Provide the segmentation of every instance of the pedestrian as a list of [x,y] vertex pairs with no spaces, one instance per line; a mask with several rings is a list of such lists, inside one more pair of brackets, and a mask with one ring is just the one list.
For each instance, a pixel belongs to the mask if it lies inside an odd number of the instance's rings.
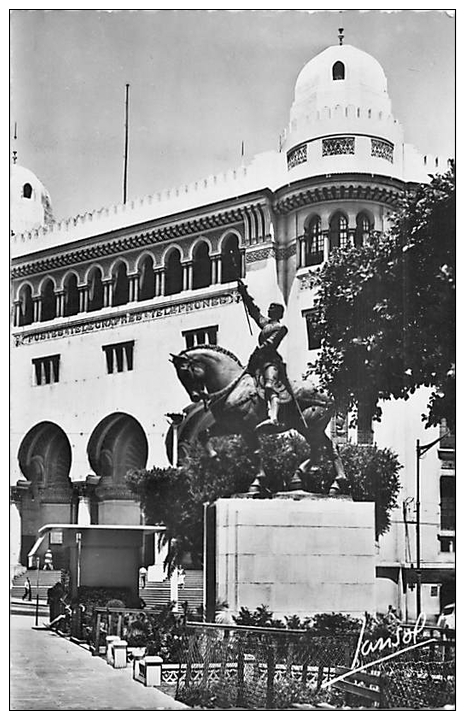
[[53,570],[53,556],[51,550],[52,549],[47,549],[47,550],[44,556],[44,563],[43,570]]
[[22,597],[22,600],[26,600],[31,601],[32,599],[32,590],[31,583],[29,577],[26,577],[26,579],[24,585],[24,593]]
[[59,581],[55,585],[47,590],[47,602],[49,606],[49,616],[50,622],[54,621],[62,611],[62,604],[61,599],[64,593],[63,587]]
[[139,576],[140,586],[143,590],[146,586],[147,578],[147,569],[143,566],[141,566],[139,570]]

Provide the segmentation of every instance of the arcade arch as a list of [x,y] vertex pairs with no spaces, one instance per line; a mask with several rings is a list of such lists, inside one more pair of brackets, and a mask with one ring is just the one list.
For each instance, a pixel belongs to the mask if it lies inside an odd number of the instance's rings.
[[71,448],[67,435],[58,425],[49,421],[44,421],[34,426],[25,436],[19,448],[18,457],[20,469],[27,480],[31,482],[33,488],[37,486],[59,486],[71,489],[69,475],[71,464]]
[[148,442],[143,428],[135,418],[125,413],[115,412],[104,418],[95,428],[89,440],[87,452],[90,465],[95,474],[102,477],[102,482],[104,489],[106,484],[124,486],[124,478],[127,472],[133,469],[140,469],[146,466],[148,454]]

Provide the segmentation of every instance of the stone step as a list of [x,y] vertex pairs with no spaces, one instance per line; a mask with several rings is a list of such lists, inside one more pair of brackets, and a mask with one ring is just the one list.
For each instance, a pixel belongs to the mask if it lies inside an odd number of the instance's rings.
[[[10,590],[10,598],[18,599],[22,599],[25,591],[24,583],[28,577],[31,584],[31,593],[33,601],[38,593],[39,599],[46,601],[48,589],[61,580],[61,570],[47,571],[28,570],[16,576],[13,581],[13,584]],[[37,588],[37,579],[40,585]]]
[[[200,570],[185,570],[184,586],[178,588],[178,597],[180,605],[187,600],[190,609],[194,610],[203,604],[203,572]],[[148,582],[145,588],[138,592],[148,607],[167,605],[170,601],[171,597],[171,588],[169,579],[162,582]]]

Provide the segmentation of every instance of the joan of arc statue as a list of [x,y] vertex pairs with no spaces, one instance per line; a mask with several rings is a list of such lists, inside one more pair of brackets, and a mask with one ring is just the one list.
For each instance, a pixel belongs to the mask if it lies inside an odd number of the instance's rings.
[[246,285],[238,279],[238,290],[246,308],[252,319],[256,322],[260,329],[258,340],[259,345],[255,349],[250,358],[248,365],[248,371],[255,377],[259,388],[263,388],[268,410],[268,419],[258,425],[257,428],[279,427],[279,410],[281,402],[288,402],[292,399],[288,389],[284,362],[277,349],[288,332],[287,328],[280,322],[284,314],[284,308],[281,304],[273,303],[269,305],[267,317],[263,315],[248,292]]

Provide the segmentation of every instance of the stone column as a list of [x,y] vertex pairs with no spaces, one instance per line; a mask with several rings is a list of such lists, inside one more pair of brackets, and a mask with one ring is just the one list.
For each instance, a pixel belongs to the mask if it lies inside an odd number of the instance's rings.
[[59,317],[63,317],[64,315],[64,311],[65,295],[64,291],[61,291],[56,293],[56,316]]
[[188,289],[189,276],[188,269],[188,265],[187,263],[182,265],[182,274],[183,278],[182,289],[184,291]]
[[88,291],[88,287],[89,286],[86,285],[78,287],[79,295],[79,312],[86,312],[88,308],[88,298],[89,296]]
[[323,258],[325,262],[328,260],[330,252],[330,245],[329,230],[327,230],[323,232],[323,237],[324,251]]
[[306,242],[305,235],[300,235],[302,236],[297,237],[299,248],[299,256],[298,267],[302,267],[306,265]]
[[33,321],[38,323],[41,319],[42,309],[42,301],[40,296],[33,298]]
[[112,306],[113,296],[113,281],[111,277],[110,279],[103,281],[103,307]]
[[157,297],[160,295],[160,273],[158,270],[154,270],[154,296]]
[[139,286],[139,274],[137,273],[129,276],[129,302],[133,302],[138,300]]
[[[89,483],[89,477],[85,480],[77,481],[73,482],[73,490],[72,503],[74,518],[74,522],[81,525],[86,525],[94,523],[96,522],[92,520],[92,506],[95,500],[95,484]],[[99,480],[99,477],[93,477]]]
[[165,293],[166,270],[163,268],[159,274],[160,280],[160,291],[159,295],[164,295]]
[[222,273],[222,262],[221,255],[213,257],[213,266],[212,283],[215,284],[221,283]]
[[19,301],[15,301],[14,304],[14,326],[17,327],[20,325],[21,306],[21,302]]

